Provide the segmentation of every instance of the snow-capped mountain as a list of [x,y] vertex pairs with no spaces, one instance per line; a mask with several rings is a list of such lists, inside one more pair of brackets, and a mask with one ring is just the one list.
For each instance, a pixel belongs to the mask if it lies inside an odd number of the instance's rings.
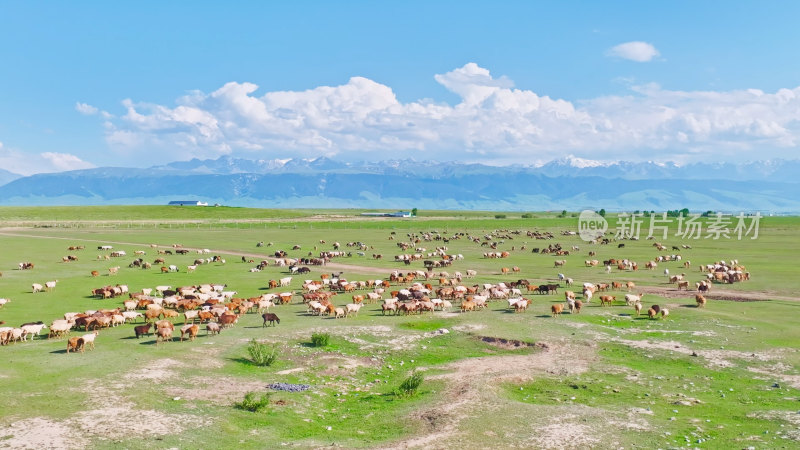
[[684,165],[652,162],[600,162],[570,156],[537,166],[520,165],[501,167],[451,162],[400,160],[344,162],[328,158],[255,160],[224,156],[217,159],[183,161],[142,169],[106,167],[18,178],[0,187],[0,205],[49,204],[162,204],[170,200],[190,198],[229,205],[272,207],[420,208],[437,209],[531,210],[602,208],[609,210],[660,210],[688,208],[694,210],[800,212],[800,160],[777,160],[746,163],[700,163]]

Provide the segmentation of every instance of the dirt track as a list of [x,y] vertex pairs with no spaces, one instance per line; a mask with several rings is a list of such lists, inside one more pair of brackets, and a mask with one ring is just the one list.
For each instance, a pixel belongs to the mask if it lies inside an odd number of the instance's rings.
[[[794,301],[799,299],[792,297],[782,296],[767,292],[735,291],[720,289],[714,285],[711,290],[703,295],[708,299],[715,300],[721,300],[741,302],[780,300]],[[682,298],[694,296],[695,291],[679,290],[673,287],[651,286],[639,286],[633,291],[648,294],[657,295],[666,298]]]

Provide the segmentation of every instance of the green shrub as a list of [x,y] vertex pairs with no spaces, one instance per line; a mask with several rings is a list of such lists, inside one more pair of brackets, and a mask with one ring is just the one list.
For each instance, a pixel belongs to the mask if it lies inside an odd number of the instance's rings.
[[410,397],[416,395],[417,391],[424,380],[422,373],[415,371],[407,378],[401,383],[396,392],[396,395],[403,397]]
[[533,215],[530,213],[525,213],[521,215],[521,218],[527,218],[525,219],[532,218],[533,218]]
[[313,333],[311,336],[311,342],[314,347],[324,347],[328,345],[330,340],[330,333]]
[[248,392],[244,398],[241,402],[236,402],[234,405],[235,408],[244,410],[252,412],[257,412],[268,407],[270,403],[270,393],[266,393],[262,394],[260,398],[256,400],[256,394],[253,392]]
[[258,366],[270,366],[277,360],[278,354],[278,349],[276,344],[271,346],[264,343],[259,343],[253,338],[248,345],[247,349],[253,363]]
[[507,216],[504,214],[496,214],[494,217],[497,219],[505,219]]

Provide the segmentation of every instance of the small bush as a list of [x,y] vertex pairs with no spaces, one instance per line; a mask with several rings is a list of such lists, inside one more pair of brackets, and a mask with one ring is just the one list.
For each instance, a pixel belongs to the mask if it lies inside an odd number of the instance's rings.
[[277,360],[278,354],[277,344],[272,346],[262,343],[257,342],[255,339],[252,339],[249,344],[247,349],[253,363],[258,366],[270,366]]
[[423,374],[415,371],[407,378],[401,383],[396,392],[396,395],[403,397],[410,397],[416,395],[417,391],[424,380]]
[[494,217],[497,219],[505,219],[507,216],[504,214],[496,214]]
[[330,333],[313,333],[311,336],[311,342],[314,347],[324,347],[328,345],[330,340]]
[[526,214],[522,214],[521,217],[524,218],[528,219],[529,218],[533,218],[533,215],[529,213],[524,213]]
[[244,410],[252,412],[257,412],[268,407],[270,403],[270,393],[266,393],[262,394],[260,398],[256,400],[256,395],[254,392],[250,392],[245,395],[243,400],[234,404],[235,408]]

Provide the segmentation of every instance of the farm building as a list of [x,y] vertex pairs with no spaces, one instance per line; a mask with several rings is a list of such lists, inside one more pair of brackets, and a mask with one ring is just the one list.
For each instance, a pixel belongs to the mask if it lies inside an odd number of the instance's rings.
[[194,200],[190,201],[171,201],[167,204],[169,205],[188,206],[208,206],[208,202],[196,201],[198,200]]

